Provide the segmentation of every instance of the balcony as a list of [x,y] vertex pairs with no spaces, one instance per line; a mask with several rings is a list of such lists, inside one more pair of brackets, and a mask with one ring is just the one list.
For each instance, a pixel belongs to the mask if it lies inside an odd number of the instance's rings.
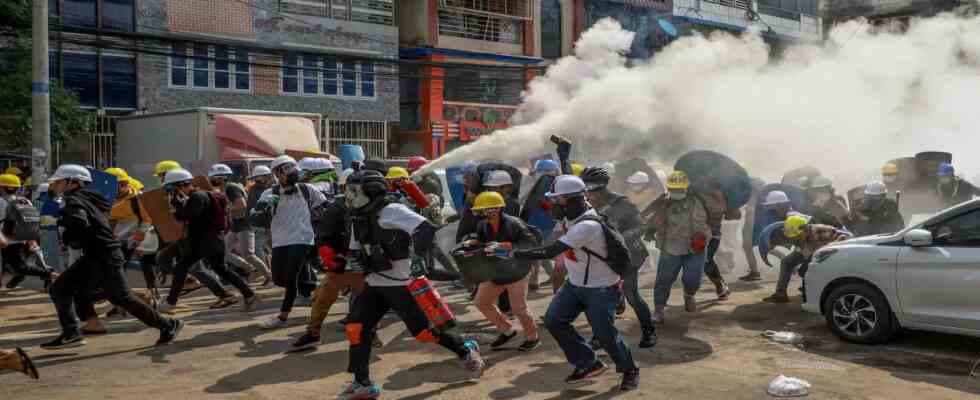
[[530,2],[523,0],[443,0],[439,3],[438,16],[438,30],[440,47],[493,53],[518,55],[523,53],[523,46],[525,23],[532,21]]
[[799,40],[819,40],[822,36],[822,30],[820,18],[810,13],[797,10],[790,10],[772,6],[777,3],[772,0],[758,1],[757,10],[752,11],[752,0],[674,0],[674,15],[692,20],[696,23],[703,23],[741,30],[753,25],[758,25],[764,28],[770,28],[774,34]]
[[349,21],[385,25],[395,25],[395,20],[394,16],[395,0],[278,0],[279,11],[287,13],[310,15],[345,21]]

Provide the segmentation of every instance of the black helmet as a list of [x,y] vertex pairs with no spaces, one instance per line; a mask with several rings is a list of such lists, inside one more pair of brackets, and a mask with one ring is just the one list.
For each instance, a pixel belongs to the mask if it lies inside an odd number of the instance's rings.
[[592,166],[584,169],[580,176],[582,180],[586,185],[587,190],[596,190],[607,186],[610,180],[609,172],[605,168]]
[[383,159],[377,158],[372,157],[365,160],[362,167],[363,170],[373,170],[379,172],[383,176],[387,175],[389,167]]
[[366,170],[357,171],[348,178],[348,184],[360,185],[364,194],[373,199],[387,194],[388,188],[388,182],[380,172],[368,169]]

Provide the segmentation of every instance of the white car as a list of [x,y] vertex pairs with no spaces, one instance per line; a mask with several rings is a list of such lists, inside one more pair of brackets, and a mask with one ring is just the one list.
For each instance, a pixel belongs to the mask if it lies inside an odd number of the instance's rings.
[[900,328],[980,336],[980,198],[950,208],[896,233],[857,238],[829,245],[815,253],[804,279],[804,310],[824,316],[831,330],[839,337],[850,342],[873,344],[885,342]]

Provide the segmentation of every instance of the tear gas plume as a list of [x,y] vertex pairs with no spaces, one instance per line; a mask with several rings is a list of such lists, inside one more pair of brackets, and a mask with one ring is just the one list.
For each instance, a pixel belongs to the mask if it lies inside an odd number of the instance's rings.
[[741,163],[754,175],[773,181],[792,168],[810,164],[822,169],[825,175],[858,183],[877,176],[878,168],[888,160],[927,150],[952,152],[958,168],[971,178],[980,166],[980,158],[969,156],[980,147],[980,135],[976,135],[980,116],[980,19],[945,15],[916,22],[904,33],[877,33],[860,20],[837,26],[823,43],[794,45],[774,59],[756,31],[737,36],[716,32],[707,37],[695,35],[676,40],[649,60],[628,66],[623,55],[629,48],[634,36],[613,19],[600,20],[576,42],[575,55],[561,59],[530,85],[510,127],[454,150],[427,167],[440,168],[468,161],[498,159],[523,164],[531,157],[555,150],[548,140],[553,133],[568,137],[587,161],[597,162],[637,156],[671,163],[686,150],[707,149],[723,152]]

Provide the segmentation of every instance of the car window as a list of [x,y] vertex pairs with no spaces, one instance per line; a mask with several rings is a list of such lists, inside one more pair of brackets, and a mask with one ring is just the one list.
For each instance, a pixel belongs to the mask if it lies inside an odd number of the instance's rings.
[[934,245],[958,246],[980,247],[980,208],[957,216],[925,227],[928,230],[933,233]]

